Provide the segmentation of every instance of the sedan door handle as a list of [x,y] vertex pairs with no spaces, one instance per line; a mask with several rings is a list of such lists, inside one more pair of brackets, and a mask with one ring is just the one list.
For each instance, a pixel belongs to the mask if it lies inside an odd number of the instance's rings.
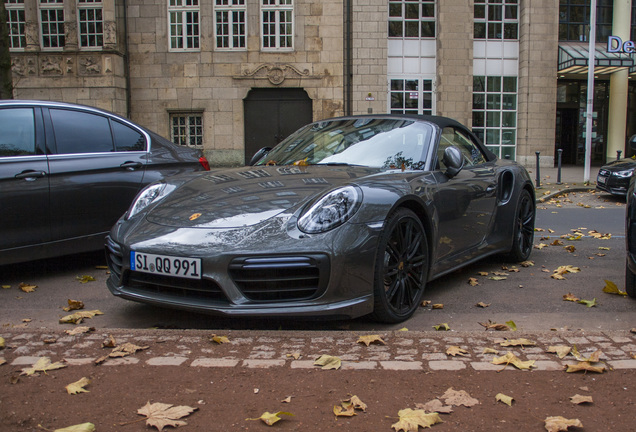
[[46,173],[42,171],[24,171],[14,176],[17,179],[24,179],[27,181],[34,181],[38,178],[46,177]]
[[128,161],[121,164],[120,167],[131,171],[142,167],[142,163],[138,162],[136,162]]

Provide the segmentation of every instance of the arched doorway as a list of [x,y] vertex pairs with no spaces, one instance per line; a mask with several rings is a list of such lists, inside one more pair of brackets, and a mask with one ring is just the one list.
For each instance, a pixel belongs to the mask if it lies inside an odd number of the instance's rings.
[[252,89],[244,100],[244,110],[245,162],[247,163],[258,150],[263,147],[273,147],[300,127],[312,121],[312,102],[305,90],[297,88],[270,88],[265,89]]

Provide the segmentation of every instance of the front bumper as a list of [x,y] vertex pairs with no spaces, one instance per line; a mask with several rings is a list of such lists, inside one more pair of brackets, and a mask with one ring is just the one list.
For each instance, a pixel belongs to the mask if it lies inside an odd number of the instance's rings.
[[629,187],[630,177],[625,178],[616,176],[609,172],[605,172],[604,173],[602,169],[597,176],[596,189],[605,192],[615,195],[620,196],[625,196]]

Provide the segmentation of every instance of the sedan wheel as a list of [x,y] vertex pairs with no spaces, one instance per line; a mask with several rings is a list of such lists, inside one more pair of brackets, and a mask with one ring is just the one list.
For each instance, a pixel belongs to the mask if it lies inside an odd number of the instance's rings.
[[534,238],[534,230],[536,210],[531,197],[528,191],[524,189],[521,193],[517,204],[516,215],[514,224],[513,239],[513,244],[510,252],[506,258],[513,262],[518,262],[527,260],[532,250]]
[[426,284],[428,272],[428,246],[425,232],[421,222],[413,212],[407,209],[399,209],[389,217],[381,236],[375,266],[374,293],[375,303],[373,317],[381,322],[394,323],[408,319],[418,307]]

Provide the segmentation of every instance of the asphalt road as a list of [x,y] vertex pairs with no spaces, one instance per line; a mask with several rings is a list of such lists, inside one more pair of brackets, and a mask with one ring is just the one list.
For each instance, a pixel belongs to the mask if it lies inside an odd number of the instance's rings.
[[[506,270],[498,258],[487,259],[432,282],[428,285],[424,298],[434,304],[443,304],[443,309],[432,309],[431,305],[420,308],[412,319],[399,325],[380,325],[366,318],[349,321],[328,321],[230,320],[180,311],[162,309],[119,299],[112,296],[105,286],[106,270],[95,268],[105,263],[102,252],[0,267],[0,326],[60,329],[70,326],[57,321],[68,313],[62,310],[68,299],[83,300],[86,310],[100,310],[104,314],[85,321],[86,325],[102,328],[254,329],[317,330],[393,330],[405,327],[410,330],[433,331],[433,326],[446,323],[453,331],[472,331],[485,329],[480,323],[503,323],[511,321],[522,331],[547,331],[553,329],[624,330],[636,327],[636,300],[602,292],[606,279],[613,282],[624,291],[624,204],[620,199],[586,194],[572,194],[571,198],[540,205],[537,212],[537,227],[545,230],[536,232],[535,245],[546,244],[542,249],[534,249],[531,259],[533,266]],[[565,273],[562,281],[550,277],[558,267],[567,265],[580,268],[580,273]],[[597,300],[594,308],[562,299],[568,292],[583,300]],[[585,235],[578,240],[559,239],[577,229]],[[20,282],[37,286],[34,292],[24,293],[17,288]],[[612,236],[608,239],[597,239],[590,235],[591,230]],[[85,275],[93,276],[97,281],[82,283],[76,277]],[[566,251],[565,246],[574,246],[574,252]],[[469,285],[470,278],[476,279],[477,285]],[[564,245],[551,245],[556,240],[562,241]],[[487,307],[475,306],[482,301]]]

